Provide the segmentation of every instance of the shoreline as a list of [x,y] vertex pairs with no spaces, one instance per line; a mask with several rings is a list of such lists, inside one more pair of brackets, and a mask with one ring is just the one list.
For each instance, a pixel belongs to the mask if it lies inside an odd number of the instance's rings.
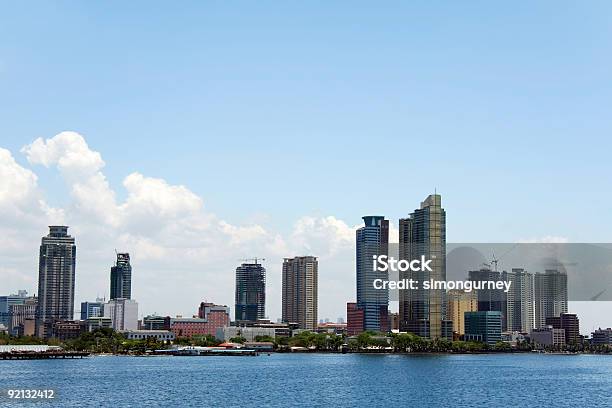
[[[337,351],[322,351],[290,352],[265,351],[267,352],[259,352],[259,355],[270,355],[274,354],[285,355],[326,355],[330,354],[337,355],[349,354],[366,355],[391,355],[414,356],[419,356],[438,355],[442,356],[455,355],[563,355],[568,356],[585,355],[612,356],[612,353],[575,352],[551,351],[515,351],[505,352],[491,351],[469,352],[390,352],[368,351],[355,351],[344,353]],[[120,357],[211,357],[202,355],[194,356],[177,356],[165,354],[156,354],[152,353],[144,354],[125,354],[119,353],[115,354],[109,353],[90,353],[90,357],[107,357],[111,356]]]

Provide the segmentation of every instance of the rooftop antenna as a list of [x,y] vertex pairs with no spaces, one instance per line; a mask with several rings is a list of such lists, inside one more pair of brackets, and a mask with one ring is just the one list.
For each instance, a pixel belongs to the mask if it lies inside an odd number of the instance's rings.
[[265,261],[266,259],[267,258],[263,258],[253,257],[254,258],[249,258],[239,259],[240,262],[248,262],[253,261],[253,263],[258,264],[258,260]]

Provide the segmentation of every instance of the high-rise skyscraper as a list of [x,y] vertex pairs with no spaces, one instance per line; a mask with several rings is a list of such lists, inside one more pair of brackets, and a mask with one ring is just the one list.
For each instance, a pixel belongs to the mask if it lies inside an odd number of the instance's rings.
[[535,313],[536,319],[535,324],[537,329],[546,327],[546,318],[554,317],[558,317],[563,313],[567,313],[568,309],[568,298],[567,275],[557,270],[549,269],[542,273],[536,273],[534,278],[535,284]]
[[373,285],[375,279],[381,279],[388,280],[388,272],[375,271],[372,265],[374,256],[388,254],[388,247],[389,221],[384,219],[384,216],[363,216],[364,226],[356,230],[356,274],[357,308],[364,311],[364,330],[369,330],[385,332],[389,331],[388,311],[389,293],[387,289],[376,289]]
[[[507,313],[507,294],[502,290],[485,288],[477,290],[478,306],[478,311],[497,311],[501,313],[502,329],[503,331],[507,330],[507,321],[506,317]],[[468,271],[468,279],[473,282],[486,282],[491,281],[496,282],[502,280],[502,273],[496,270],[492,270],[487,266],[478,270]]]
[[502,279],[511,283],[507,296],[506,321],[506,330],[511,331],[517,331],[526,333],[530,333],[534,327],[534,276],[521,268],[513,268],[511,272],[502,272]]
[[256,259],[251,263],[242,263],[236,270],[235,303],[235,320],[250,321],[254,321],[265,318],[265,280],[266,270]]
[[316,257],[312,256],[300,256],[302,257],[285,258],[283,263],[282,278],[282,321],[289,323],[297,323],[300,329],[316,330],[317,326],[318,304],[318,262]]
[[75,239],[67,234],[68,226],[49,226],[50,231],[48,235],[42,238],[39,256],[39,270],[38,299],[36,325],[36,334],[40,337],[50,337],[53,322],[59,320],[72,320],[74,316],[75,272],[76,262],[76,250]]
[[116,253],[116,262],[115,266],[111,267],[110,290],[110,299],[131,299],[131,287],[132,271],[129,253]]
[[432,279],[438,281],[446,281],[446,222],[445,211],[441,206],[441,195],[435,194],[427,197],[421,204],[420,209],[416,209],[409,217],[399,221],[399,251],[400,259],[409,261],[423,257],[431,261],[430,266],[433,271],[407,271],[400,274],[401,279],[412,279],[418,282],[420,289],[400,291],[400,320],[401,330],[411,332],[425,338],[445,338],[452,339],[452,321],[446,320],[446,292],[442,289],[430,290],[421,288],[423,282]]

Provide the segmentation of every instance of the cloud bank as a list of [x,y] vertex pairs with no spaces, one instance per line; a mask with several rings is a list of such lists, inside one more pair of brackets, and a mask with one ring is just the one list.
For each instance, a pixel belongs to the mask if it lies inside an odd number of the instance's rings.
[[[100,153],[91,149],[82,134],[66,131],[47,139],[39,138],[20,149],[31,168],[20,165],[10,151],[0,148],[0,251],[5,263],[0,271],[4,279],[3,292],[26,288],[36,292],[38,249],[41,235],[46,235],[48,224],[67,224],[77,240],[77,269],[76,300],[80,302],[108,294],[108,282],[115,249],[132,253],[134,271],[133,296],[141,305],[141,313],[192,314],[201,300],[208,300],[233,306],[235,268],[242,257],[256,255],[267,259],[267,313],[272,319],[280,316],[281,265],[283,256],[314,255],[319,257],[319,316],[334,319],[343,313],[345,302],[355,297],[351,285],[342,285],[343,281],[355,279],[353,262],[355,229],[333,216],[320,217],[304,216],[296,220],[290,233],[284,235],[259,224],[236,225],[207,210],[204,199],[184,185],[173,185],[164,180],[135,172],[124,176],[119,195],[104,175],[105,163]],[[69,197],[68,204],[55,207],[49,204],[36,172],[57,172],[65,184]],[[117,200],[118,195],[126,197],[121,201]]]

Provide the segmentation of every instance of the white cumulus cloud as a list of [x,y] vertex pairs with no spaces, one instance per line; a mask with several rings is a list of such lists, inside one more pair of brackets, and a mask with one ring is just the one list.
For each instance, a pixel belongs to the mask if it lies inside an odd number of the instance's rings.
[[[38,138],[20,150],[32,166],[43,166],[42,171],[58,170],[70,194],[70,201],[62,208],[54,208],[45,201],[35,172],[19,165],[8,150],[0,149],[0,215],[4,223],[0,228],[0,245],[15,256],[6,266],[12,273],[6,273],[8,289],[37,279],[37,248],[41,236],[47,234],[47,224],[69,224],[71,234],[76,237],[78,250],[76,296],[78,301],[91,299],[108,292],[108,273],[114,259],[114,250],[130,252],[134,269],[133,295],[141,304],[141,311],[149,312],[189,314],[203,298],[220,303],[232,305],[234,292],[234,271],[240,259],[254,256],[266,258],[268,303],[268,314],[274,317],[280,314],[280,273],[282,258],[301,255],[314,255],[320,257],[320,310],[325,313],[327,298],[335,311],[344,309],[342,303],[353,296],[354,252],[355,229],[334,216],[315,217],[305,216],[298,219],[286,235],[270,230],[260,223],[234,224],[207,210],[203,198],[183,185],[174,185],[161,178],[155,178],[136,172],[127,175],[119,187],[124,200],[118,201],[119,194],[104,175],[105,163],[101,154],[90,147],[83,136],[75,132],[62,132],[48,139]],[[7,219],[14,223],[11,229]]]

